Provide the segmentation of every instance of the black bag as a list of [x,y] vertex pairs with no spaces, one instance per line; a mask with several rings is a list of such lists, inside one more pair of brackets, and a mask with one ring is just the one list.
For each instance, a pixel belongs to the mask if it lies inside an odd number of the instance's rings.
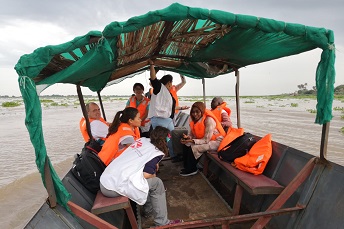
[[244,133],[243,135],[237,138],[231,142],[220,151],[218,153],[218,157],[222,160],[228,162],[232,162],[237,158],[244,156],[251,148],[256,142],[256,141],[253,135],[249,133]]
[[79,181],[91,192],[95,194],[100,188],[100,177],[106,167],[102,160],[98,157],[97,153],[100,151],[101,147],[99,144],[95,143],[97,141],[92,141],[85,144],[84,148],[82,150],[81,154],[77,154],[75,159],[73,163],[72,172]]

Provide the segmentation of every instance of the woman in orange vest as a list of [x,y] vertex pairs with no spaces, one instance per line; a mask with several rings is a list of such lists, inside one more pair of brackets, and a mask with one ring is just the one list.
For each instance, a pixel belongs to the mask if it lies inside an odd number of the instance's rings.
[[180,74],[181,81],[182,82],[176,85],[172,85],[172,86],[169,90],[171,94],[174,98],[176,101],[176,105],[175,112],[176,114],[180,111],[178,110],[184,110],[190,108],[187,106],[179,106],[179,101],[177,93],[186,83],[185,77],[184,76]]
[[225,132],[217,118],[213,115],[211,111],[207,110],[203,102],[196,102],[191,106],[190,117],[190,130],[188,135],[183,134],[181,141],[182,144],[184,144],[183,156],[184,166],[180,173],[181,176],[188,176],[197,174],[198,171],[196,166],[199,159],[203,153],[209,150],[217,150],[222,140],[225,135]]
[[140,132],[142,137],[149,137],[150,124],[150,120],[148,119],[147,118],[149,108],[149,104],[150,100],[143,95],[144,90],[144,86],[140,83],[135,83],[133,87],[133,91],[135,94],[130,97],[126,104],[126,107],[130,107],[137,108],[140,114],[141,121]]
[[121,111],[117,112],[112,123],[109,128],[109,132],[106,140],[101,150],[98,155],[101,160],[103,161],[106,166],[114,159],[120,155],[127,147],[140,137],[139,126],[141,126],[141,121],[140,114],[136,108],[129,107]]

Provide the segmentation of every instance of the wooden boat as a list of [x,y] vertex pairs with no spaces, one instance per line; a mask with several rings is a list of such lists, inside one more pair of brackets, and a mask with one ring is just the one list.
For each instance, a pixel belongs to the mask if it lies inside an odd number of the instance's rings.
[[[50,162],[43,139],[41,109],[38,95],[45,88],[56,83],[76,84],[81,106],[83,102],[81,87],[87,87],[98,94],[102,105],[100,93],[105,87],[141,73],[148,69],[148,59],[154,59],[157,68],[183,74],[188,77],[202,79],[235,72],[236,79],[237,125],[241,127],[240,117],[239,84],[239,70],[243,67],[301,53],[318,48],[322,49],[321,58],[316,71],[317,102],[317,112],[315,123],[323,125],[319,154],[317,158],[293,148],[273,142],[273,155],[263,175],[259,177],[239,172],[216,160],[211,153],[206,154],[202,162],[204,175],[199,175],[211,188],[212,192],[232,206],[230,213],[209,216],[205,201],[210,195],[201,200],[200,206],[204,206],[204,216],[197,218],[189,217],[183,224],[167,226],[160,228],[193,228],[216,227],[229,228],[229,225],[245,223],[242,227],[263,228],[340,228],[344,222],[341,213],[344,209],[344,201],[342,193],[344,186],[344,168],[326,159],[329,124],[332,118],[332,109],[335,75],[334,63],[335,59],[334,36],[333,31],[322,28],[318,28],[244,15],[237,15],[222,11],[187,7],[176,3],[164,9],[150,12],[144,15],[131,18],[125,22],[112,22],[102,31],[92,31],[63,44],[38,48],[31,54],[22,56],[15,67],[19,77],[19,83],[26,110],[26,123],[36,155],[36,162],[48,194],[48,200],[28,224],[26,228],[41,228],[50,225],[55,228],[130,228],[124,209],[97,215],[90,212],[96,196],[90,193],[76,181],[70,173],[61,181],[56,174]],[[139,214],[137,214],[138,226],[142,227]],[[218,203],[215,208],[224,209]],[[165,182],[174,177],[173,173]],[[214,209],[214,202],[209,205]]]

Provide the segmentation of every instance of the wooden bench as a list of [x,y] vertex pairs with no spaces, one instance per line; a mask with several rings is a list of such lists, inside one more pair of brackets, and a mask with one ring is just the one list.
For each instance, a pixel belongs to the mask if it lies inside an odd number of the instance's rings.
[[240,210],[240,206],[243,192],[244,188],[249,194],[253,195],[272,194],[279,194],[283,191],[284,187],[277,183],[277,182],[262,174],[260,175],[255,175],[239,170],[235,168],[229,163],[223,161],[219,159],[216,151],[211,151],[213,152],[208,152],[204,154],[205,158],[204,159],[204,165],[203,172],[206,177],[208,172],[209,160],[214,162],[222,169],[226,172],[233,178],[236,183],[236,188],[234,197],[233,210],[232,215],[238,215]]
[[120,209],[124,209],[125,210],[132,228],[134,229],[138,229],[138,227],[136,219],[129,200],[126,196],[112,197],[110,198],[105,196],[100,192],[102,191],[98,191],[94,202],[91,211],[93,214],[98,215],[107,212],[115,211]]

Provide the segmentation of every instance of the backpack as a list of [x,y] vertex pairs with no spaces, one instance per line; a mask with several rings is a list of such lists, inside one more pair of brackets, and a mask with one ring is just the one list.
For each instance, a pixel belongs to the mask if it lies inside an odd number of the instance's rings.
[[106,167],[102,160],[98,157],[97,153],[101,150],[101,146],[93,141],[91,141],[86,143],[81,152],[81,153],[76,155],[73,165],[71,170],[74,175],[79,181],[82,184],[92,193],[96,194],[100,187],[100,177]]
[[256,142],[256,141],[253,135],[249,133],[245,133],[239,137],[235,139],[222,149],[223,150],[218,151],[218,157],[222,160],[230,163],[234,161],[236,158],[244,156],[251,148]]

